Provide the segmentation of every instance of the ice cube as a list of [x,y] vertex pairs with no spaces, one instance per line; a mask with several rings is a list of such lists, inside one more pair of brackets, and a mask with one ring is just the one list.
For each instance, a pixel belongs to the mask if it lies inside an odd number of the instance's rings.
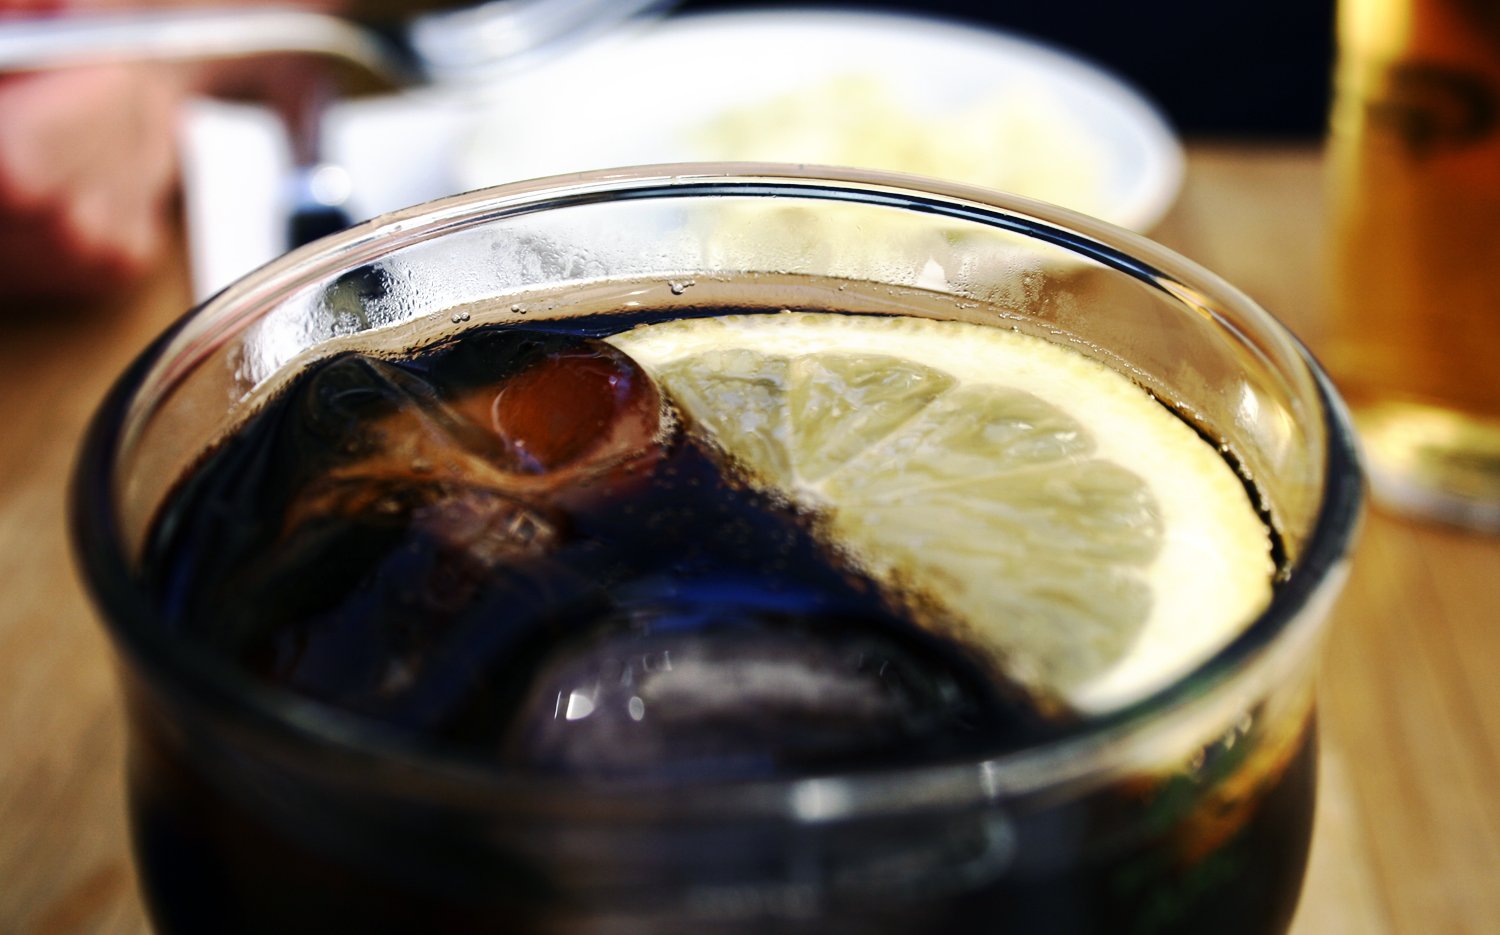
[[563,562],[552,561],[578,502],[622,493],[620,486],[644,475],[662,454],[662,401],[650,379],[624,354],[597,340],[569,335],[499,330],[468,337],[459,345],[400,362],[352,354],[325,363],[300,386],[271,456],[245,468],[247,479],[266,471],[286,493],[277,507],[276,534],[250,549],[221,592],[230,608],[215,623],[215,637],[268,678],[316,698],[413,728],[433,729],[484,693],[481,676],[538,627],[560,626],[597,597],[605,571],[585,541]]
[[489,406],[490,423],[524,471],[543,474],[584,461],[598,465],[627,458],[652,446],[661,431],[662,399],[653,381],[635,362],[609,344],[591,340],[549,353],[506,382]]
[[[475,641],[465,630],[470,617],[484,616],[489,644],[520,638],[552,596],[562,603],[575,599],[576,581],[547,590],[546,557],[557,548],[559,520],[555,514],[490,489],[406,481],[329,483],[317,500],[319,510],[306,512],[274,545],[248,560],[223,591],[235,598],[224,602],[214,638],[241,646],[237,654],[266,678],[318,699],[414,726],[423,726],[446,710],[442,701],[411,702],[414,693],[432,694],[423,684],[437,678],[454,682],[453,667],[442,660],[461,652],[483,665],[484,646],[454,647],[455,642]],[[493,613],[496,603],[508,606],[507,613]]]
[[754,777],[954,754],[983,737],[993,742],[1002,704],[979,671],[960,658],[888,624],[825,607],[807,613],[788,609],[808,602],[801,595],[781,593],[775,605],[734,603],[740,589],[711,582],[641,606],[625,608],[613,624],[595,627],[592,638],[561,647],[535,675],[504,744],[504,758],[525,767],[583,775],[682,774]]
[[316,469],[342,479],[408,476],[455,480],[519,493],[564,496],[601,479],[637,471],[660,454],[664,434],[662,398],[651,378],[630,358],[606,343],[587,337],[503,329],[468,337],[428,366],[421,361],[395,363],[355,354],[327,363],[302,389],[301,420],[312,449],[321,446],[332,451]]

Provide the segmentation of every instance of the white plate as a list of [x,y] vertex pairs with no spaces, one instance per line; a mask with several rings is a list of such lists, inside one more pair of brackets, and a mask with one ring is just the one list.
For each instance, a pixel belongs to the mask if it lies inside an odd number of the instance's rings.
[[1181,155],[1172,133],[1152,106],[1118,80],[1072,56],[1005,34],[928,18],[817,12],[697,15],[663,22],[648,33],[592,50],[588,58],[554,64],[519,76],[477,121],[476,131],[460,157],[459,178],[469,188],[525,177],[604,166],[717,158],[841,164],[926,174],[1008,189],[1054,201],[1125,226],[1148,228],[1169,205],[1180,181]]
[[[1045,198],[1139,231],[1150,229],[1175,199],[1182,173],[1182,149],[1154,106],[1113,76],[1063,52],[993,31],[918,17],[820,12],[750,12],[669,18],[468,94],[439,89],[338,105],[329,115],[327,151],[353,177],[355,215],[368,216],[445,194],[518,179],[584,169],[711,158],[759,158],[793,162],[836,162],[950,177]],[[285,201],[279,188],[288,164],[285,139],[262,111],[205,103],[194,109],[185,134],[185,178],[196,287],[203,296],[280,252]],[[802,123],[780,134],[766,122],[789,113]],[[808,131],[822,121],[839,126],[831,134]],[[723,129],[731,119],[742,133],[737,143]],[[920,145],[915,160],[902,140]]]

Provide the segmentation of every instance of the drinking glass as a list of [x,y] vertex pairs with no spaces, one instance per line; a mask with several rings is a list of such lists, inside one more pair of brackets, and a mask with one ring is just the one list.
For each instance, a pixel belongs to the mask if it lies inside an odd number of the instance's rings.
[[[1221,279],[1139,236],[1052,206],[961,185],[855,170],[759,165],[691,165],[612,170],[525,182],[448,198],[376,219],[275,260],[193,310],[143,353],[110,393],[90,429],[76,470],[71,511],[77,561],[116,649],[129,716],[129,799],[139,879],[159,931],[680,932],[1284,932],[1297,902],[1311,828],[1315,783],[1314,675],[1319,637],[1341,582],[1360,511],[1362,483],[1345,412],[1315,362],[1274,319]],[[668,318],[722,308],[916,313],[1038,334],[1124,372],[1211,439],[1249,480],[1277,544],[1280,571],[1270,605],[1222,648],[1172,682],[1026,749],[853,772],[752,780],[583,779],[503,769],[260,682],[183,634],[171,632],[139,576],[144,541],[179,480],[293,374],[323,356],[354,349],[385,353],[446,339],[468,328],[571,319],[628,308]]]
[[1500,315],[1500,5],[1482,0],[1341,0],[1338,6],[1339,54],[1329,140],[1332,241],[1330,319],[1326,342],[1318,348],[1354,414],[1363,441],[1375,500],[1406,513],[1500,533]]

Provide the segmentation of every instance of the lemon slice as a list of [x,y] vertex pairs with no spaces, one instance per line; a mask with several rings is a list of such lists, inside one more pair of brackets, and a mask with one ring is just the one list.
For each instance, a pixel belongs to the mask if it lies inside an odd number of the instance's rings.
[[1225,643],[1268,603],[1273,571],[1269,535],[1238,476],[1212,446],[1130,379],[1063,346],[1010,330],[914,318],[786,312],[683,320],[640,327],[609,339],[641,364],[722,449],[762,484],[822,516],[835,543],[870,574],[940,612],[924,623],[947,627],[1039,696],[1089,711],[1107,709],[1137,697],[1181,674]]

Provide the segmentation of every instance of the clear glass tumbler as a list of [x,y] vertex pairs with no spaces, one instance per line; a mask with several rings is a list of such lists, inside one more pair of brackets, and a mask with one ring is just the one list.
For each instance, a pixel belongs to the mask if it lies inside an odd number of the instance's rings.
[[[204,303],[148,348],[106,399],[85,442],[72,493],[73,536],[83,575],[117,648],[130,722],[130,806],[140,880],[160,932],[1129,932],[1278,933],[1288,926],[1301,886],[1315,797],[1315,653],[1357,526],[1363,488],[1345,413],[1316,363],[1275,320],[1222,280],[1143,238],[1060,209],[979,189],[877,173],[764,165],[694,165],[603,171],[473,192],[389,215],[284,256]],[[264,683],[171,628],[140,577],[143,544],[166,497],[211,446],[234,431],[289,374],[334,351],[414,348],[479,325],[532,324],[630,307],[668,318],[713,308],[903,310],[1029,332],[1069,346],[1131,376],[1215,441],[1252,481],[1282,554],[1273,601],[1260,617],[1182,678],[1035,747],[938,763],[785,779],[603,782],[502,770]]]

